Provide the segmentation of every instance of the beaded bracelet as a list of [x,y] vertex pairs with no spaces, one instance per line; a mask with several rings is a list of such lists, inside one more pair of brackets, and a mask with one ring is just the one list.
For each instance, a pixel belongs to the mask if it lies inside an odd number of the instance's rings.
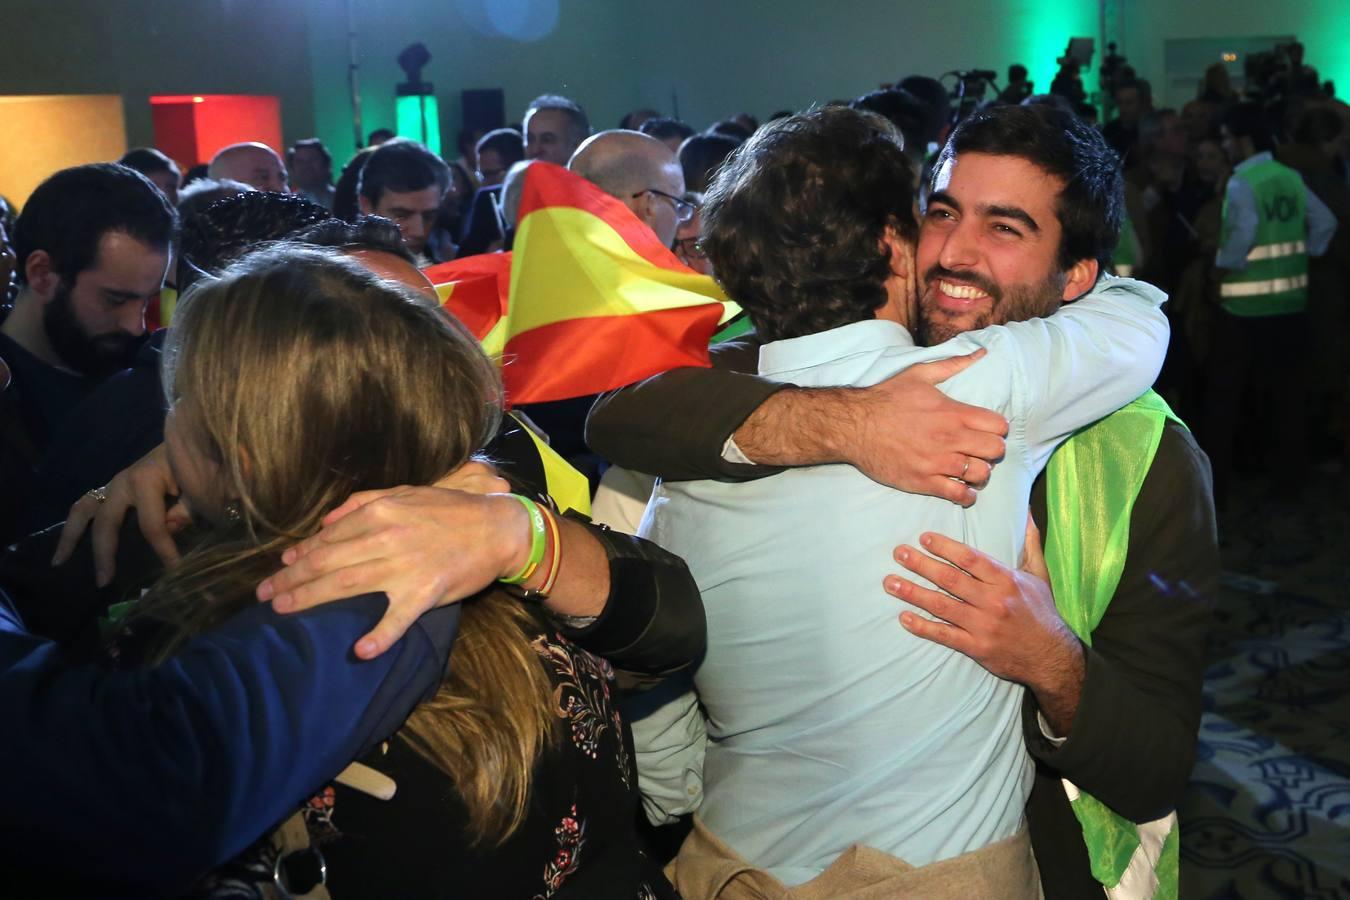
[[522,584],[532,577],[544,557],[547,543],[548,529],[543,514],[534,501],[518,494],[512,494],[513,497],[524,505],[529,516],[532,530],[530,552],[524,568],[514,576],[500,579],[502,583],[510,585]]

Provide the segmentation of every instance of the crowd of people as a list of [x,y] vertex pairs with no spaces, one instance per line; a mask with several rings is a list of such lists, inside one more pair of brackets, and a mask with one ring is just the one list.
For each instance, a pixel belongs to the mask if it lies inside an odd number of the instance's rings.
[[[1350,378],[1342,363],[1350,273],[1350,114],[1295,51],[1240,96],[1218,66],[1182,110],[1154,109],[1148,83],[1128,71],[1111,79],[1113,117],[1101,124],[1072,73],[1035,95],[1021,65],[990,103],[967,109],[938,80],[915,75],[848,101],[694,127],[646,109],[597,134],[578,101],[547,93],[529,103],[518,127],[462,133],[454,161],[386,131],[338,169],[323,142],[232,144],[189,173],[155,148],[55,173],[0,225],[0,718],[20,724],[1,745],[0,882],[60,896],[667,898],[1176,896],[1179,830],[1175,810],[1194,764],[1206,622],[1219,576],[1218,518],[1244,466],[1291,521],[1309,466],[1350,452]],[[690,272],[714,278],[753,329],[710,348],[710,366],[677,368],[598,394],[512,408],[496,364],[444,305],[424,268],[514,248],[524,185],[533,165],[561,166],[606,194]],[[589,516],[557,503],[554,459],[587,474],[595,491]]]
[[[1233,89],[1224,64],[1211,65],[1195,97],[1178,109],[1155,107],[1149,83],[1129,76],[1114,86],[1118,116],[1103,127],[1105,136],[1124,161],[1129,228],[1117,266],[1167,291],[1174,336],[1158,387],[1196,428],[1213,465],[1217,500],[1224,509],[1241,466],[1269,480],[1278,511],[1271,535],[1290,541],[1271,561],[1307,555],[1310,535],[1300,530],[1302,496],[1284,473],[1322,463],[1342,463],[1347,453],[1346,302],[1350,289],[1350,229],[1336,227],[1350,215],[1350,107],[1330,98],[1295,43],[1286,48],[1288,63],[1249,83],[1245,97]],[[1283,290],[1261,293],[1251,286],[1273,280],[1290,279]],[[1255,246],[1293,249],[1282,256],[1251,257]]]

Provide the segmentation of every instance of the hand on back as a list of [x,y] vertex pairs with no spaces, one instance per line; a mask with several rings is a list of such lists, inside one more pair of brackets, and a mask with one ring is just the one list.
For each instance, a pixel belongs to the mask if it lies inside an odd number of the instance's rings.
[[289,613],[363,593],[385,592],[390,606],[381,622],[355,645],[359,658],[378,657],[405,633],[419,616],[433,608],[462,600],[522,568],[521,553],[528,552],[530,528],[524,505],[507,493],[509,486],[486,464],[471,461],[435,486],[397,488],[357,493],[325,517],[322,531],[285,551],[282,558],[285,567],[258,585],[257,598],[273,603],[278,612]]
[[936,386],[971,366],[986,354],[983,350],[969,355],[915,365],[874,386],[856,391],[854,438],[842,448],[845,459],[875,481],[904,491],[943,498],[966,507],[974,505],[977,489],[987,484],[995,465],[1004,455],[1008,421],[997,413],[951,399]]

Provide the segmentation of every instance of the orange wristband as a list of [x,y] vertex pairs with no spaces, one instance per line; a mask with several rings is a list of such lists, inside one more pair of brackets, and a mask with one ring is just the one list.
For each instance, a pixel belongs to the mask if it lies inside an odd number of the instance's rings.
[[543,513],[549,529],[552,547],[552,553],[547,577],[538,592],[545,596],[549,595],[554,587],[561,567],[562,548],[560,528],[554,515],[547,510],[541,509]]

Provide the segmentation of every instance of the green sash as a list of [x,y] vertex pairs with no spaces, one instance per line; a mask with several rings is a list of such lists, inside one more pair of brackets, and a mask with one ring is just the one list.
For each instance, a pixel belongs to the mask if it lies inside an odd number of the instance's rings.
[[[1157,450],[1166,420],[1180,421],[1160,396],[1150,390],[1127,406],[1075,434],[1053,454],[1047,466],[1047,519],[1055,525],[1048,530],[1045,556],[1058,611],[1073,632],[1088,645],[1118,586],[1127,557],[1131,512]],[[1104,804],[1065,781],[1065,788],[1085,836],[1093,876],[1105,886],[1108,896],[1170,900],[1177,897],[1179,845],[1175,814],[1140,826],[1114,813]]]

